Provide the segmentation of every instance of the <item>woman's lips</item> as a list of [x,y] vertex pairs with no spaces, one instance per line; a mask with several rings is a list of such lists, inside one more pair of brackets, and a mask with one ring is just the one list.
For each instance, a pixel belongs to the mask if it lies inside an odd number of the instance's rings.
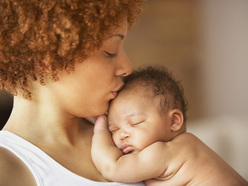
[[114,96],[115,99],[117,96],[119,91],[123,88],[124,84],[125,83],[121,84],[115,91],[112,91],[112,95]]
[[124,155],[125,154],[132,152],[134,149],[134,147],[130,145],[125,142],[121,145],[121,149]]
[[117,97],[118,93],[118,91],[113,91],[112,93],[115,99]]

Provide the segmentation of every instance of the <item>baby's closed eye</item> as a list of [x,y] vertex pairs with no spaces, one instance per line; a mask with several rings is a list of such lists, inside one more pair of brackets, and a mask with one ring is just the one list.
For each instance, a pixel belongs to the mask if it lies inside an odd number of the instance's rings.
[[120,129],[116,127],[110,126],[109,129],[110,133],[113,134]]
[[145,120],[137,120],[135,121],[130,121],[130,125],[133,126],[137,126],[143,123]]

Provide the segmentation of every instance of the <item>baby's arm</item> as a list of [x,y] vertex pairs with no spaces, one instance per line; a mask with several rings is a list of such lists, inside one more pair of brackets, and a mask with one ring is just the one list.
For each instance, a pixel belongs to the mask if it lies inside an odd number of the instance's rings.
[[149,179],[158,177],[164,173],[166,169],[165,165],[166,166],[164,154],[164,142],[157,142],[149,146],[140,152],[139,153],[135,153],[123,155],[122,151],[115,146],[112,140],[111,134],[108,130],[107,125],[107,120],[106,116],[101,116],[97,118],[95,125],[94,134],[92,144],[92,158],[97,168],[102,174],[105,178],[112,181],[121,182],[136,182]]

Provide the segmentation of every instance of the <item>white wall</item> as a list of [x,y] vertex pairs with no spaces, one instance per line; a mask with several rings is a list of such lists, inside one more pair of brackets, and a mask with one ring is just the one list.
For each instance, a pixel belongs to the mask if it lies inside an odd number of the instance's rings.
[[203,96],[202,104],[204,104],[204,112],[205,118],[198,120],[189,122],[188,129],[195,134],[214,150],[238,172],[247,180],[248,180],[248,92],[248,0],[201,0],[200,13],[201,11],[201,35],[200,39],[202,55],[201,58],[202,62],[201,72],[202,70],[201,80],[202,84],[201,88]]
[[204,98],[205,112],[208,117],[223,115],[248,115],[248,0],[202,0],[202,20],[200,23],[202,27],[202,49],[203,53],[202,60],[202,75],[203,93],[205,92]]

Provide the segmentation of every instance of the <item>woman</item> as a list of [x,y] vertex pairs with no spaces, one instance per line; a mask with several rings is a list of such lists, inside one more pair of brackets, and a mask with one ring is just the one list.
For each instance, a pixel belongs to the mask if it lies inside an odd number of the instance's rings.
[[[141,10],[141,0],[129,1],[125,0],[107,1],[98,0],[90,1],[59,0],[55,1],[45,0],[31,0],[27,1],[11,0],[0,1],[0,76],[1,88],[11,92],[14,96],[14,106],[10,117],[0,134],[0,185],[106,185],[106,181],[96,169],[92,162],[90,153],[93,130],[93,125],[84,118],[97,116],[107,112],[110,100],[115,98],[118,92],[123,86],[122,77],[131,73],[131,66],[128,58],[123,48],[123,44],[127,34],[127,28],[132,26],[135,21],[136,16]],[[107,185],[121,185],[117,183],[107,183]],[[143,185],[143,183],[136,183],[135,185]]]

